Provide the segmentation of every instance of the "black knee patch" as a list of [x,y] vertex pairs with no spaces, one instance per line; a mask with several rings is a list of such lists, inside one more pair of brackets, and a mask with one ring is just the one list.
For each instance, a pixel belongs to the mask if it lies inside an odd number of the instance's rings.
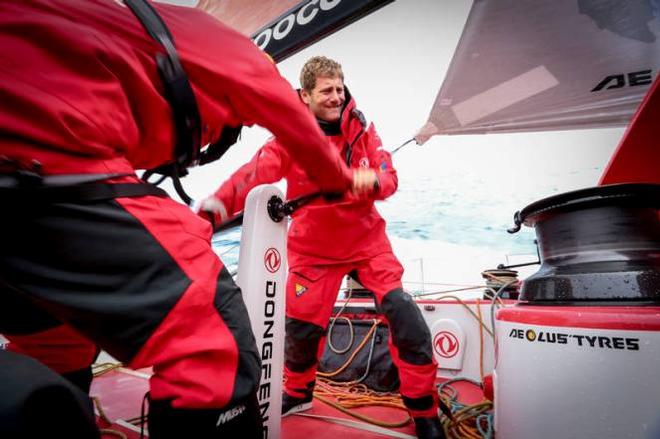
[[85,368],[74,371],[64,373],[60,374],[70,382],[78,387],[82,391],[86,394],[89,394],[90,389],[93,378],[93,374],[91,366]]
[[90,398],[74,385],[50,369],[32,358],[0,349],[0,413],[0,438],[45,438],[61,432],[68,438],[86,438],[93,439],[101,437],[95,422],[93,407]]
[[248,313],[239,287],[233,280],[227,269],[223,267],[219,274],[214,304],[218,313],[235,339],[238,349],[238,364],[232,396],[232,401],[246,398],[253,393],[258,385],[261,372],[261,362],[248,317]]
[[318,361],[317,356],[318,347],[320,340],[326,331],[322,328],[314,324],[291,318],[286,318],[286,325],[285,350],[285,363],[287,368],[294,372],[303,372],[313,366]]
[[27,295],[23,295],[6,285],[0,279],[0,290],[3,294],[2,298],[3,304],[0,308],[0,333],[4,333],[10,335],[24,335],[44,331],[58,326],[63,323],[41,309],[35,304],[30,301]]
[[222,408],[172,408],[170,400],[149,400],[149,406],[148,421],[150,438],[157,439],[201,438],[229,438],[260,439],[265,437],[261,413],[256,394],[252,394],[241,400],[236,401]]
[[432,395],[429,395],[417,398],[411,398],[401,395],[403,401],[405,406],[410,410],[415,410],[420,411],[427,410],[433,407],[434,399]]
[[432,347],[430,331],[423,318],[419,309],[409,294],[398,288],[386,294],[381,302],[380,310],[388,319],[393,343],[398,349],[400,358],[404,361],[416,365],[424,365],[432,362]]
[[[17,334],[25,331],[29,333],[53,327],[55,322],[65,322],[119,360],[126,363],[130,362],[155,332],[192,283],[185,272],[143,223],[115,200],[84,203],[53,203],[39,206],[39,213],[8,215],[11,233],[3,243],[0,259],[1,284],[8,284],[16,293],[9,303],[3,301],[4,312],[0,312],[0,331]],[[44,317],[44,312],[55,317],[49,319]]]

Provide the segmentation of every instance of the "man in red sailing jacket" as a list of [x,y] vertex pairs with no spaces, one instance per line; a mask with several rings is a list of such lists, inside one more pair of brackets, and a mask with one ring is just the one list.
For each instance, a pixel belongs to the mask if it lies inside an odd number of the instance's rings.
[[[387,319],[391,330],[390,349],[394,362],[399,370],[403,400],[415,421],[418,436],[425,438],[444,437],[437,415],[437,394],[435,388],[436,364],[432,355],[430,333],[417,307],[409,295],[403,291],[401,280],[403,269],[393,253],[385,229],[385,222],[374,207],[374,201],[386,199],[397,190],[397,176],[389,153],[384,150],[373,124],[368,125],[344,85],[341,65],[325,57],[312,57],[301,71],[301,98],[308,106],[326,135],[333,150],[339,152],[356,176],[352,193],[332,202],[319,198],[294,213],[288,235],[289,274],[287,284],[285,361],[285,392],[283,396],[283,415],[310,408],[318,360],[323,351],[326,331],[342,278],[348,273],[354,274],[362,285],[374,292],[378,307]],[[241,168],[201,205],[202,216],[212,211],[215,222],[241,210],[249,190],[259,184],[276,182],[284,177],[287,181],[287,198],[291,199],[323,190],[310,179],[311,173],[294,162],[279,140],[273,138],[261,148],[250,162]]]
[[[0,199],[5,209],[0,217],[0,332],[10,340],[10,349],[30,355],[73,379],[93,361],[97,345],[133,368],[151,366],[149,427],[152,438],[177,437],[261,437],[261,421],[254,393],[260,374],[259,358],[240,291],[211,248],[211,227],[186,207],[146,187],[136,176],[134,169],[149,169],[173,161],[176,135],[172,114],[157,67],[156,55],[164,52],[128,7],[116,0],[0,2]],[[246,38],[199,10],[156,4],[155,9],[166,24],[192,88],[200,114],[202,145],[217,141],[225,128],[258,123],[273,132],[286,154],[313,177],[314,183],[324,190],[340,192],[351,187],[352,175],[335,150],[329,149],[319,127],[269,59]],[[81,387],[89,386],[89,376],[80,379]],[[222,416],[228,411],[239,416]]]

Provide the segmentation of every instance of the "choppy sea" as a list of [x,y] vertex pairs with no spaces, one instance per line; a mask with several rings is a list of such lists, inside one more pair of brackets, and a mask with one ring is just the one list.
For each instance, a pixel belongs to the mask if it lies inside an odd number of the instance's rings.
[[[513,226],[513,214],[533,201],[565,191],[566,185],[551,183],[513,185],[509,179],[500,179],[457,171],[434,175],[400,175],[399,189],[395,195],[383,202],[377,202],[378,209],[387,222],[387,231],[393,242],[405,241],[407,249],[415,248],[415,242],[424,247],[427,256],[429,247],[438,249],[438,254],[433,256],[439,259],[443,258],[442,250],[450,243],[453,249],[462,248],[506,255],[501,262],[507,262],[509,255],[514,263],[536,260],[535,234],[533,229],[524,226],[517,234],[507,234],[507,229]],[[214,236],[214,247],[230,270],[237,265],[240,239],[240,228]],[[583,179],[596,181],[601,169],[596,167],[582,171]],[[564,182],[569,178],[575,178],[575,172],[562,176]],[[414,254],[405,254],[405,258],[414,258]]]

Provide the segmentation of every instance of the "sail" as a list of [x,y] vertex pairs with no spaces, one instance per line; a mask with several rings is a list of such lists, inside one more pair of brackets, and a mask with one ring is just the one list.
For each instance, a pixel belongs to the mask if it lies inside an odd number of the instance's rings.
[[628,123],[653,81],[660,67],[660,0],[475,0],[448,72],[432,108],[428,121],[415,137],[419,144],[436,134],[461,134],[532,131],[621,126]]
[[256,44],[278,62],[334,32],[394,0],[213,0],[199,0],[196,7],[204,10],[235,29],[251,37]]
[[237,30],[247,36],[250,36],[301,2],[299,0],[198,0],[196,7],[207,12],[229,26]]

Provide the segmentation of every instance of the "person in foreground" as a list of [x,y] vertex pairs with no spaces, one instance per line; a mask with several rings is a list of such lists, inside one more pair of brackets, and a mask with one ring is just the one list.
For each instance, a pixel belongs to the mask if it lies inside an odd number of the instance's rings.
[[[345,86],[341,65],[325,57],[313,57],[302,67],[300,97],[314,115],[329,141],[330,148],[340,153],[349,167],[355,170],[353,192],[333,202],[320,197],[295,212],[289,230],[287,243],[289,263],[286,299],[285,385],[283,397],[283,415],[311,408],[317,366],[324,347],[325,335],[342,278],[349,273],[374,294],[378,308],[387,320],[391,331],[390,351],[399,372],[403,400],[414,420],[418,438],[444,438],[438,415],[438,398],[435,383],[437,365],[433,359],[430,332],[416,304],[402,288],[403,268],[393,253],[385,231],[385,222],[374,207],[374,201],[386,199],[397,189],[397,176],[389,153],[384,150],[373,124],[368,126]],[[296,163],[278,139],[272,139],[261,148],[250,162],[239,169],[210,197],[201,203],[200,216],[212,217],[215,223],[240,211],[250,190],[259,184],[275,182],[285,177],[287,181],[287,198],[292,199],[324,190],[309,178],[314,175]],[[301,132],[307,129],[300,125]]]
[[[0,200],[5,208],[0,220],[0,332],[10,340],[9,349],[33,357],[88,390],[91,377],[87,371],[96,354],[96,345],[132,368],[153,367],[149,398],[149,430],[151,438],[263,437],[255,392],[260,374],[260,362],[241,292],[210,246],[211,226],[188,209],[138,178],[134,169],[151,169],[174,161],[179,132],[158,69],[165,51],[126,4],[115,0],[0,2],[0,145]],[[200,116],[201,145],[221,141],[225,130],[256,123],[268,129],[279,139],[282,148],[324,191],[341,192],[352,186],[352,176],[295,93],[270,60],[251,41],[199,10],[162,4],[153,6],[168,28],[192,90]],[[20,417],[0,415],[0,424],[20,421]],[[15,394],[1,390],[4,408]],[[17,363],[21,356],[3,355],[3,361]]]

